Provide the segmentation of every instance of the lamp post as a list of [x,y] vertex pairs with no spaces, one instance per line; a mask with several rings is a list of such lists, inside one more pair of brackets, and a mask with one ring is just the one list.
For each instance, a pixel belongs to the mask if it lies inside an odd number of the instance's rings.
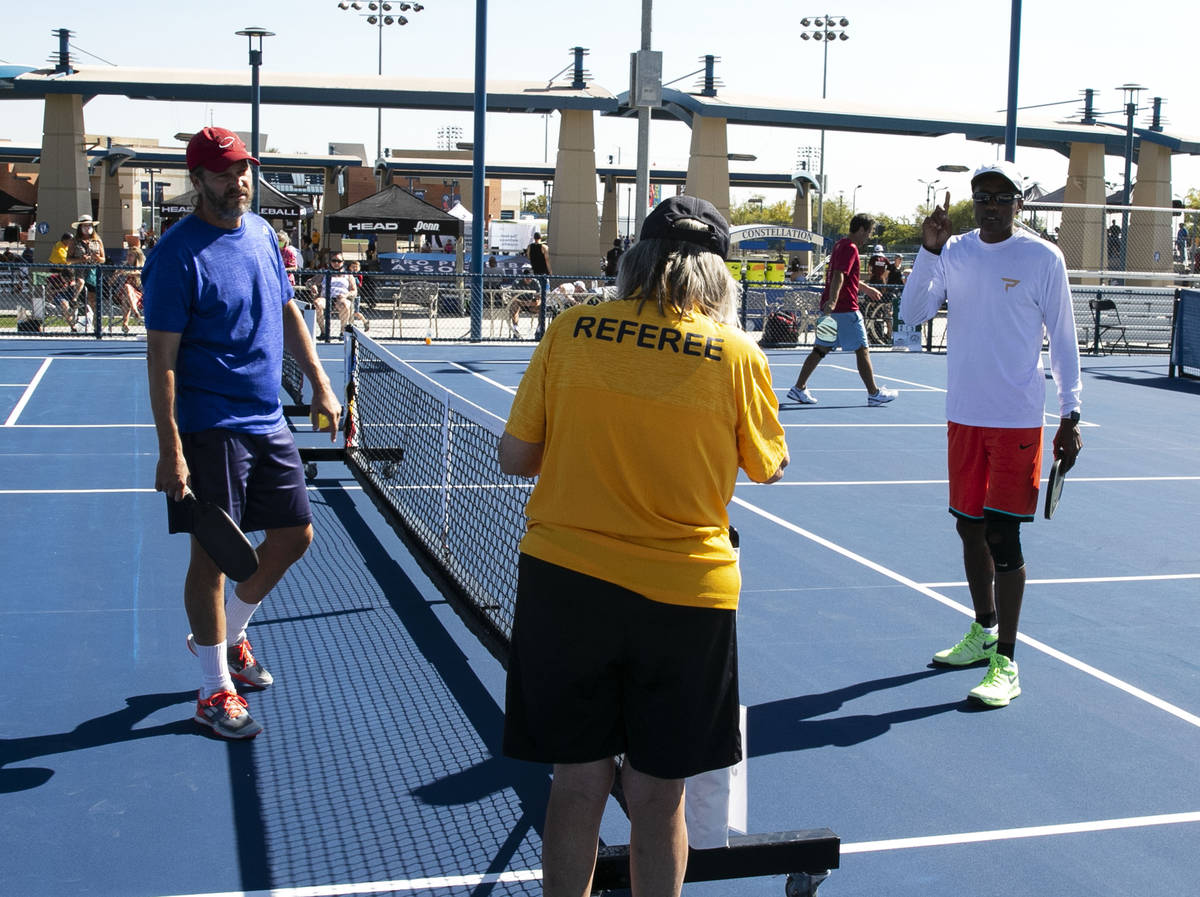
[[[377,76],[382,76],[382,38],[384,26],[396,25],[405,26],[410,20],[402,13],[409,12],[420,12],[425,8],[421,3],[411,2],[401,2],[394,4],[390,2],[359,2],[359,0],[339,0],[337,7],[344,11],[351,11],[365,19],[368,24],[376,27],[378,38],[378,53]],[[382,106],[377,108],[377,144],[376,165],[383,159],[382,136]],[[390,14],[394,8],[399,14],[394,16]],[[367,11],[362,13],[364,6]]]
[[[260,84],[259,71],[262,61],[262,40],[275,34],[257,26],[252,26],[236,32],[237,36],[244,36],[248,39],[249,53],[249,62],[252,72],[251,97],[252,113],[251,136],[251,153],[255,158],[259,158],[259,136]],[[257,213],[260,207],[259,187],[260,177],[259,166],[252,166],[253,187],[252,210]]]
[[[847,18],[824,15],[812,19],[805,17],[800,20],[801,26],[806,29],[813,25],[817,30],[811,32],[803,31],[800,36],[802,40],[812,39],[824,43],[823,57],[822,100],[826,99],[827,89],[827,68],[829,43],[834,40],[846,41],[850,38],[844,29],[850,24]],[[823,238],[823,201],[826,188],[824,166],[825,130],[821,129],[818,186],[818,210],[817,233]],[[821,254],[823,254],[823,241]]]
[[927,215],[932,209],[932,198],[936,185],[942,182],[937,178],[929,180],[918,179],[918,182],[926,186],[926,203]]
[[851,215],[852,219],[856,211],[856,200],[857,190],[863,186],[862,184],[858,184],[853,188],[852,195],[852,213]]

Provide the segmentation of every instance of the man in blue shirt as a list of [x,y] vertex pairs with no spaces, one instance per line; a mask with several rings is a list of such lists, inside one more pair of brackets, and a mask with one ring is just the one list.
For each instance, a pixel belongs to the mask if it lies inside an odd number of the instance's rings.
[[261,601],[311,543],[313,530],[302,465],[279,401],[284,347],[294,355],[313,385],[312,420],[335,439],[341,409],[305,328],[270,225],[249,209],[253,189],[251,165],[259,164],[236,133],[211,126],[194,135],[187,148],[187,164],[196,194],[195,211],[165,233],[149,256],[143,275],[150,399],[160,448],[154,487],[167,495],[169,531],[190,533],[190,520],[181,501],[187,492],[223,507],[246,531],[265,530],[256,573],[237,585],[226,603],[224,576],[193,536],[184,592],[185,607],[192,630],[186,643],[201,661],[203,680],[194,719],[223,738],[254,738],[263,728],[251,718],[233,683],[265,689],[274,679],[252,655],[244,629]]

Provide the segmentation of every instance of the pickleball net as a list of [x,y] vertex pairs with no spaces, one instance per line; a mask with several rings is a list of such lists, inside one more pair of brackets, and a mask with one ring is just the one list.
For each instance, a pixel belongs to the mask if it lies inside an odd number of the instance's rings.
[[516,595],[519,544],[525,529],[524,509],[534,482],[503,474],[498,467],[497,450],[505,420],[445,388],[368,337],[352,329],[345,339],[346,403],[349,415],[345,461],[382,513],[410,546],[417,558],[482,642],[501,662],[506,664]]
[[1173,377],[1177,375],[1195,379],[1200,377],[1200,290],[1180,290],[1177,295],[1173,322],[1169,374]]

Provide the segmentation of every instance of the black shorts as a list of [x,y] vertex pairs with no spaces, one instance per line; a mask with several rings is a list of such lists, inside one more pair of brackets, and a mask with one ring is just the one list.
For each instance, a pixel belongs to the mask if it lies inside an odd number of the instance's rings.
[[735,611],[681,606],[654,601],[616,585],[522,554],[507,680],[504,753],[512,758],[545,763],[587,763],[624,753],[632,768],[657,778],[676,779],[735,764],[741,759]]
[[[218,428],[181,434],[183,452],[189,468],[191,489],[199,500],[212,502],[226,510],[245,532],[300,526],[311,523],[312,517],[302,465],[291,431],[284,427],[271,433],[253,434]],[[167,495],[169,533],[190,532],[190,515]]]

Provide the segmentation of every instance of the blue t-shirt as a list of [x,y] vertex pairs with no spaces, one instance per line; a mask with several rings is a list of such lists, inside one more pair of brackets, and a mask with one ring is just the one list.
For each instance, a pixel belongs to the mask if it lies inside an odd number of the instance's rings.
[[181,333],[176,372],[176,415],[181,433],[220,427],[249,433],[269,433],[285,425],[279,398],[283,349],[282,309],[293,295],[272,228],[260,216],[247,212],[236,230],[227,230],[208,224],[193,213],[167,230],[149,254],[142,275],[146,329]]

